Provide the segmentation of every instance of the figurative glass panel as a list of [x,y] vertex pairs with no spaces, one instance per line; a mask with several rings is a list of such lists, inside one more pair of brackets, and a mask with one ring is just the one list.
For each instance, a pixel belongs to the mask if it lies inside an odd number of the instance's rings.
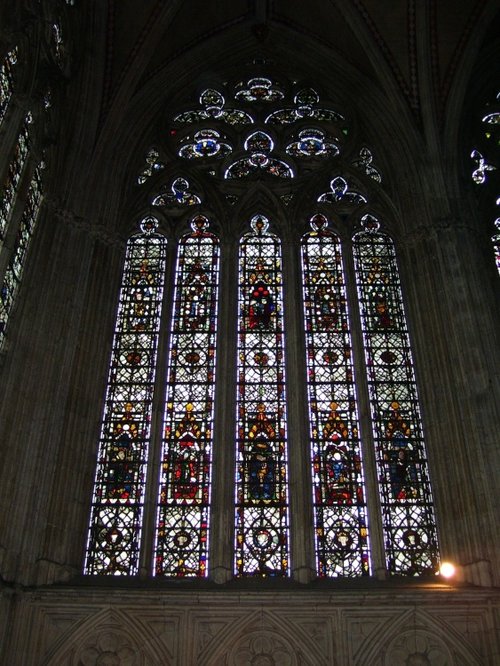
[[288,504],[285,382],[281,248],[279,239],[268,231],[268,221],[258,214],[251,221],[252,231],[244,235],[240,243],[239,259],[237,390],[236,505],[235,529],[236,533],[236,576],[281,577],[289,574],[288,536]]
[[156,575],[180,578],[206,576],[208,554],[211,462],[212,458],[217,319],[217,300],[219,269],[219,243],[217,237],[208,231],[208,219],[198,215],[192,222],[193,233],[183,237],[179,243],[169,360],[168,383],[165,412],[155,555]]
[[41,163],[36,168],[32,177],[27,196],[26,204],[21,219],[11,258],[6,270],[0,294],[0,348],[2,347],[5,337],[5,330],[12,307],[22,278],[26,257],[38,217],[43,195],[42,182],[42,170],[45,164]]
[[357,576],[369,573],[368,541],[366,511],[352,351],[352,346],[340,245],[339,238],[327,228],[327,219],[322,215],[315,215],[311,221],[312,230],[302,238],[302,262],[307,364],[308,376],[307,384],[309,408],[315,526],[315,539],[318,575],[322,577]]
[[12,211],[15,203],[19,184],[26,162],[30,147],[30,126],[32,122],[32,116],[29,112],[26,116],[17,141],[14,151],[14,155],[10,163],[6,180],[2,191],[0,194],[0,243],[3,242]]
[[17,62],[18,54],[17,47],[14,47],[6,56],[0,70],[0,123],[3,121],[13,92],[13,68]]
[[357,285],[363,334],[376,454],[387,566],[389,573],[412,576],[436,572],[438,567],[438,548],[433,505],[414,369],[394,245],[390,238],[379,231],[379,224],[370,214],[363,217],[363,230],[354,236],[353,244]]
[[133,575],[138,573],[151,420],[151,415],[166,258],[166,239],[156,232],[158,222],[154,217],[147,217],[141,224],[141,232],[131,237],[127,245],[111,359],[99,447],[84,573],[106,575]]

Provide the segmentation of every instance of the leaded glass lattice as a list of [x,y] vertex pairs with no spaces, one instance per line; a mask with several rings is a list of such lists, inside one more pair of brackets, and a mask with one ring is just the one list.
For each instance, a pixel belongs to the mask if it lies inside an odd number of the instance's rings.
[[438,552],[434,513],[415,376],[397,263],[393,241],[379,230],[379,224],[372,216],[364,215],[363,230],[354,236],[353,244],[357,284],[364,341],[367,376],[372,412],[372,423],[376,454],[387,566],[389,573],[413,576],[438,571]]
[[212,460],[217,318],[217,300],[219,269],[219,242],[216,236],[209,232],[207,218],[198,215],[192,222],[193,233],[183,237],[179,244],[171,337],[167,394],[165,412],[155,557],[157,575],[181,578],[206,576],[208,553],[211,460]]
[[15,47],[7,53],[0,70],[0,123],[3,121],[13,92],[13,68],[17,62],[18,54],[17,46]]
[[327,228],[327,219],[321,215],[315,215],[311,221],[312,231],[304,236],[301,244],[308,381],[307,381],[310,427],[316,555],[318,575],[330,577],[344,576],[351,577],[369,573],[368,535],[355,386],[352,346],[340,244],[338,237]]
[[154,217],[147,217],[141,224],[141,231],[128,240],[114,337],[98,455],[85,566],[86,574],[131,575],[138,573],[151,418],[159,330],[165,273],[166,239],[155,231],[158,223]]
[[244,236],[240,243],[239,259],[237,395],[236,500],[236,575],[241,576],[287,576],[289,571],[286,418],[281,246],[278,238],[267,231],[268,221],[262,216],[255,216],[251,221],[252,231]]
[[32,116],[29,112],[26,116],[17,141],[14,151],[14,155],[10,163],[6,180],[0,196],[0,243],[3,242],[6,231],[16,199],[18,188],[27,159],[30,148],[30,126],[32,122]]
[[21,280],[29,247],[38,217],[43,195],[42,180],[42,170],[45,164],[41,163],[35,169],[28,192],[25,207],[21,219],[11,258],[6,270],[0,293],[0,348],[2,347],[5,337],[5,331],[7,324]]
[[495,262],[497,270],[500,275],[500,218],[496,218],[495,223],[496,233],[492,236],[492,240],[494,249],[495,258]]

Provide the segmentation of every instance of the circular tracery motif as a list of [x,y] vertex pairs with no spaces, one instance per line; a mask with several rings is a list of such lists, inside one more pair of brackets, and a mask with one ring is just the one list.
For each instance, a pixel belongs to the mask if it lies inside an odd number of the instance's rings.
[[415,629],[416,630],[408,630],[399,634],[384,651],[383,666],[393,666],[396,664],[403,666],[430,666],[435,664],[441,666],[451,666],[455,663],[445,642],[440,638],[424,631]]
[[275,634],[264,630],[263,631],[250,633],[245,635],[232,650],[228,663],[235,666],[296,666],[298,661],[291,646],[286,644],[284,640]]

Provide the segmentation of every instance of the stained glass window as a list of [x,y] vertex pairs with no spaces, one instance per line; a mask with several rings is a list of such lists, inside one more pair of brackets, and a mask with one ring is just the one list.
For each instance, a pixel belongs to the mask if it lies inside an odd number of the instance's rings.
[[306,129],[299,132],[297,140],[290,143],[286,149],[287,153],[296,157],[324,157],[337,155],[339,152],[339,148],[334,142],[325,139],[325,131],[314,129]]
[[32,177],[25,206],[16,238],[12,255],[6,271],[0,293],[0,349],[3,344],[7,322],[20,284],[27,254],[38,217],[43,194],[42,183],[42,170],[45,164],[41,163],[36,168]]
[[246,82],[242,82],[236,86],[235,98],[247,102],[275,102],[283,98],[284,94],[278,84],[272,82],[269,78],[263,77],[255,77]]
[[310,88],[301,90],[294,98],[295,107],[291,108],[280,109],[273,112],[266,118],[265,123],[275,125],[287,125],[301,120],[306,118],[318,121],[325,121],[335,123],[341,123],[346,119],[339,113],[330,109],[316,108],[319,98],[318,92]]
[[6,113],[13,91],[13,68],[17,62],[18,54],[17,46],[9,51],[4,60],[0,72],[0,123],[1,123]]
[[236,483],[236,575],[241,576],[286,576],[289,571],[288,536],[288,504],[285,379],[281,251],[280,240],[268,231],[268,220],[259,214],[250,221],[252,230],[241,239],[239,257],[238,373],[237,386]]
[[349,184],[346,179],[340,176],[336,176],[330,183],[330,191],[321,194],[318,198],[318,202],[323,203],[339,203],[339,202],[356,205],[362,204],[367,202],[366,198],[360,193],[354,190]]
[[327,219],[321,215],[315,215],[311,221],[312,230],[302,238],[302,258],[309,406],[316,551],[318,572],[319,576],[357,576],[369,573],[369,564],[366,511],[353,361],[353,355],[342,259],[339,239],[327,227]]
[[231,108],[225,108],[225,99],[221,93],[213,89],[206,89],[200,97],[200,103],[203,108],[196,110],[192,110],[179,114],[174,118],[174,122],[181,124],[187,124],[196,123],[212,119],[225,122],[230,125],[242,125],[251,124],[254,122],[251,116],[243,110]]
[[378,169],[373,165],[373,157],[371,151],[366,147],[362,147],[357,158],[353,160],[352,164],[363,172],[377,182],[382,182],[382,178],[380,173]]
[[215,130],[209,129],[197,131],[192,140],[188,136],[186,141],[179,151],[179,156],[188,159],[196,159],[211,158],[222,159],[232,152],[232,147],[227,143],[221,140],[221,134]]
[[495,223],[496,233],[492,236],[492,240],[494,248],[495,256],[495,261],[497,269],[500,275],[500,218],[496,218]]
[[152,205],[169,207],[188,206],[196,205],[201,203],[200,197],[189,191],[189,182],[183,178],[176,178],[173,182],[170,188],[163,187],[160,193],[152,199]]
[[145,162],[146,162],[143,168],[139,174],[137,178],[137,183],[140,185],[144,184],[154,173],[161,170],[165,168],[165,163],[160,160],[159,151],[155,148],[151,148],[146,155]]
[[270,155],[274,147],[274,143],[269,135],[261,131],[257,131],[249,135],[244,142],[244,148],[251,155],[236,161],[228,167],[225,173],[225,179],[245,178],[260,172],[269,175],[280,178],[293,178],[293,172],[290,166],[281,160],[277,159]]
[[32,122],[32,116],[30,112],[26,116],[14,150],[14,155],[9,165],[9,169],[0,200],[0,243],[3,241],[12,210],[15,202],[18,188],[26,162],[30,147],[30,126]]
[[85,566],[86,574],[131,575],[138,572],[146,478],[158,338],[165,275],[166,241],[156,230],[158,223],[154,217],[147,217],[141,224],[141,232],[128,239],[109,374],[98,454]]
[[[489,202],[488,216],[490,212],[493,201],[500,206],[499,172],[498,168],[500,152],[500,92],[496,96],[496,101],[487,103],[476,131],[477,144],[481,147],[481,153],[477,148],[473,149],[470,156],[473,164],[471,175],[474,183],[480,186],[483,191],[481,200]],[[492,237],[496,266],[500,275],[500,236],[498,232],[500,217],[494,220],[495,232]]]
[[[341,113],[322,101],[314,88],[298,89],[263,75],[204,89],[195,104],[171,116],[171,125],[149,152],[136,181],[143,186],[143,205],[162,213],[170,233],[180,238],[170,264],[154,218],[148,217],[128,245],[100,441],[85,570],[88,574],[133,575],[143,568],[158,578],[195,581],[210,576],[211,546],[219,572],[232,569],[237,579],[290,577],[294,559],[315,563],[318,579],[367,577],[383,566],[380,546],[383,539],[388,573],[413,576],[437,571],[438,553],[431,492],[415,378],[394,247],[372,216],[363,217],[362,230],[343,246],[332,225],[347,239],[370,204],[383,205],[384,198],[370,199],[380,191],[382,178],[371,152]],[[287,390],[284,356],[298,362],[307,381],[292,388],[304,409],[303,435],[294,439],[289,477]],[[192,233],[176,234],[190,211],[218,210],[221,214],[221,236],[213,234],[204,215],[190,216]],[[289,513],[297,487],[310,489],[311,503],[297,522]],[[212,502],[212,490],[230,484],[235,504],[220,511]],[[255,211],[273,211],[274,234],[264,214],[253,215],[248,232],[241,234],[242,213],[251,204]],[[232,333],[218,329],[218,282],[225,300],[223,321]],[[217,357],[224,364],[218,370],[232,386],[218,392],[215,383]],[[293,334],[285,338],[283,292],[290,289],[286,308]],[[298,523],[304,532],[303,553],[292,552],[301,536],[289,532]],[[161,290],[166,268],[176,276],[171,288]],[[312,217],[306,234],[300,213],[309,205]],[[235,333],[236,342],[221,355],[216,344],[227,346]],[[489,176],[498,173],[477,164]],[[499,126],[488,115],[488,128]],[[164,345],[157,363],[158,340]],[[227,544],[215,543],[225,533]]]
[[217,237],[208,231],[208,219],[198,215],[192,222],[193,233],[183,237],[179,244],[169,357],[168,385],[165,412],[156,543],[156,574],[178,578],[206,576],[209,539],[209,520],[215,377],[217,318],[217,300],[219,269],[219,243]]
[[387,564],[389,573],[413,576],[437,571],[438,549],[433,505],[414,369],[394,245],[390,237],[380,231],[378,220],[366,214],[363,218],[363,229],[353,237],[353,246],[371,406]]

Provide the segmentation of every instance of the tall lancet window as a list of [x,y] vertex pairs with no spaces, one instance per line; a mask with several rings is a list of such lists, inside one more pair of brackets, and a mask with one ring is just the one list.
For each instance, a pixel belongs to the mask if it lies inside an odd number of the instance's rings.
[[5,117],[14,89],[13,74],[13,69],[17,62],[18,56],[18,51],[17,47],[13,47],[6,55],[0,69],[0,125]]
[[235,531],[236,535],[235,570],[237,576],[285,576],[289,573],[286,419],[281,247],[279,239],[268,231],[268,220],[258,214],[251,221],[252,231],[242,237],[239,254],[238,331],[237,367],[236,502]]
[[[103,420],[85,569],[88,574],[149,575],[166,582],[206,580],[293,578],[331,579],[394,575],[435,575],[438,564],[436,532],[414,371],[393,243],[367,211],[386,206],[382,173],[356,122],[312,89],[266,76],[254,76],[203,90],[198,102],[172,112],[169,127],[156,134],[138,163],[132,187],[157,214],[163,228],[180,240],[166,259],[164,241],[152,217],[129,242]],[[219,210],[217,236],[202,212]],[[172,284],[162,292],[164,273],[172,276]],[[243,233],[248,210],[254,215]]]
[[20,182],[27,160],[30,148],[30,126],[33,121],[32,113],[28,112],[26,116],[22,127],[14,150],[14,154],[9,165],[8,173],[2,190],[0,193],[0,244],[3,244],[6,231],[9,224],[12,212],[16,199]]
[[5,339],[5,331],[21,281],[29,248],[38,218],[43,197],[43,170],[45,166],[42,161],[34,170],[27,195],[25,206],[14,243],[13,251],[8,264],[0,291],[0,349]]
[[128,240],[106,394],[92,504],[85,568],[86,574],[134,575],[138,574],[151,420],[158,340],[165,274],[166,250],[166,239],[156,232],[157,220],[148,216],[141,224],[141,231]]
[[390,237],[379,230],[379,222],[372,216],[366,215],[362,218],[363,230],[354,236],[353,241],[356,274],[372,415],[373,434],[375,445],[385,546],[388,572],[395,574],[416,575],[437,570],[438,551],[436,530],[427,460],[423,437],[419,401],[394,245]]
[[367,524],[353,361],[353,353],[340,243],[339,239],[327,226],[327,218],[318,214],[311,219],[312,230],[302,238],[302,259],[305,327],[308,378],[307,382],[310,425],[316,553],[318,574],[323,577],[357,576],[369,573]]
[[217,302],[219,271],[219,243],[217,237],[208,231],[208,220],[199,214],[192,222],[192,233],[183,237],[179,242],[169,358],[158,510],[156,545],[156,574],[177,578],[206,576],[209,540],[209,518],[214,405],[217,319]]

